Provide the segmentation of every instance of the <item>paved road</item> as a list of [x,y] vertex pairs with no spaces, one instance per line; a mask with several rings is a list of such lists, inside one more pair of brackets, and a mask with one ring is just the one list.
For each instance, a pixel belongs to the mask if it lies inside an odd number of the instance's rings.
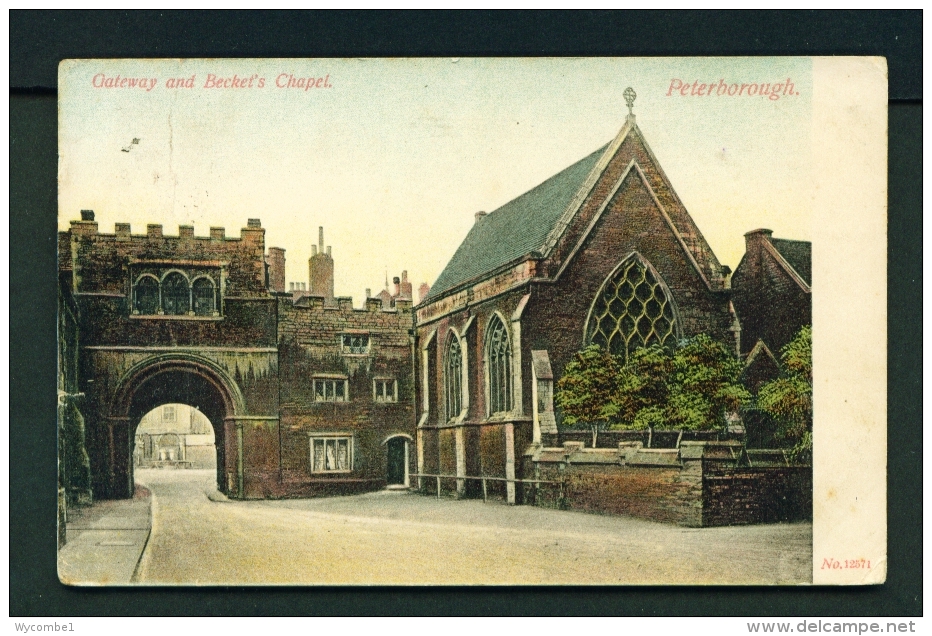
[[783,524],[743,527],[691,529],[633,519],[488,503],[443,499],[397,491],[326,499],[236,502],[210,501],[205,494],[213,490],[214,471],[138,470],[137,480],[153,492],[153,529],[136,578],[143,584],[446,584],[469,583],[502,584],[650,584],[654,583],[795,584],[811,582],[811,524]]

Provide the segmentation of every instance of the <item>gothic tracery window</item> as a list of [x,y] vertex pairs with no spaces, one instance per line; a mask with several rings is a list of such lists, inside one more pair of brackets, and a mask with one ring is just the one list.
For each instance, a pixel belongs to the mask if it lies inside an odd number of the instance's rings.
[[595,343],[614,354],[625,356],[639,347],[657,343],[662,345],[671,344],[675,339],[677,325],[672,303],[665,288],[642,259],[634,254],[619,266],[610,278],[603,285],[591,311],[586,334],[587,343]]
[[488,393],[488,411],[490,415],[501,412],[509,412],[513,409],[512,390],[512,361],[509,337],[505,325],[499,317],[495,316],[489,324],[486,348],[486,366]]
[[459,416],[462,409],[462,352],[459,340],[455,334],[451,333],[449,337],[444,366],[445,412],[447,421]]

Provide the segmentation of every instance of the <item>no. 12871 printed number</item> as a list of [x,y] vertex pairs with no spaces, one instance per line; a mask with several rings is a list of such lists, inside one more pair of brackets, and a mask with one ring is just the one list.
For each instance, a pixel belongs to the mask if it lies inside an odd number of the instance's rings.
[[832,558],[825,558],[820,569],[831,569],[835,570],[842,569],[871,569],[871,561],[862,558],[860,559],[840,560]]

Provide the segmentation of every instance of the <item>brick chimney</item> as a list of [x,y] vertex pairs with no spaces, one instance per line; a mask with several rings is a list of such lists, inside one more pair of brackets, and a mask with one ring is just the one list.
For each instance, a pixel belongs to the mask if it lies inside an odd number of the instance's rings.
[[400,299],[411,300],[413,297],[413,291],[412,284],[408,280],[408,274],[406,270],[402,271],[400,286]]
[[312,255],[309,261],[309,276],[310,286],[309,290],[311,294],[324,296],[326,305],[334,305],[334,264],[329,246],[324,250],[324,231],[322,225],[319,229],[319,245],[312,247]]
[[286,249],[275,247],[269,247],[268,252],[269,278],[269,289],[273,292],[285,292],[285,266],[286,262],[285,255]]
[[265,252],[264,244],[265,230],[262,226],[260,219],[251,218],[247,220],[247,227],[241,229],[241,240],[245,243],[250,243],[261,250],[260,255]]
[[759,247],[762,241],[772,242],[772,230],[760,228],[749,232],[745,234],[746,244],[746,251],[750,251],[754,247]]
[[72,235],[96,235],[98,232],[98,225],[95,219],[95,215],[93,210],[81,210],[81,221],[71,221],[70,226]]
[[428,295],[430,291],[430,286],[424,281],[419,287],[419,303],[424,301]]

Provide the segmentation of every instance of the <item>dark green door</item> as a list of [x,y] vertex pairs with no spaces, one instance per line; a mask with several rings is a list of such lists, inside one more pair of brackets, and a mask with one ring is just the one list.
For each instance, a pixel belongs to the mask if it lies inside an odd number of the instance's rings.
[[407,440],[401,437],[397,437],[388,441],[388,454],[387,483],[390,485],[403,485],[405,482],[405,460]]

